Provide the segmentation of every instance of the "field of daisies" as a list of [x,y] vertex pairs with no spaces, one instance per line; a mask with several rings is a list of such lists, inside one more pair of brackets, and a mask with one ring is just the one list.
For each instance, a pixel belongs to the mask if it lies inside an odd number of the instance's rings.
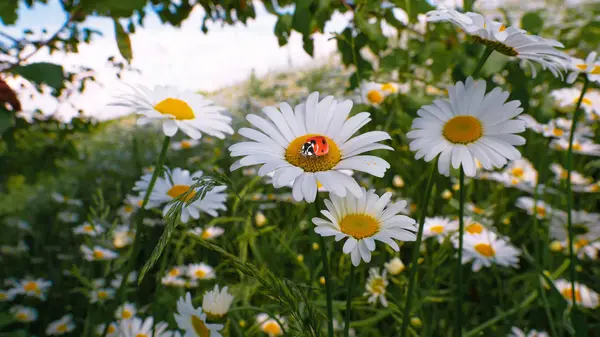
[[[247,83],[207,95],[166,87],[150,88],[127,82],[106,108],[126,107],[133,115],[103,124],[96,134],[75,137],[80,156],[59,162],[60,173],[40,186],[22,186],[25,197],[3,197],[0,272],[0,336],[162,337],[279,336],[467,336],[600,336],[600,183],[599,178],[600,61],[597,42],[573,41],[573,34],[555,28],[535,32],[480,14],[439,7],[425,14],[389,43],[407,54],[363,55],[358,59],[379,63],[378,68],[362,75],[355,57],[335,56],[324,66],[250,79]],[[411,61],[399,70],[386,70],[390,62],[405,56]],[[570,12],[560,18],[570,23]]]

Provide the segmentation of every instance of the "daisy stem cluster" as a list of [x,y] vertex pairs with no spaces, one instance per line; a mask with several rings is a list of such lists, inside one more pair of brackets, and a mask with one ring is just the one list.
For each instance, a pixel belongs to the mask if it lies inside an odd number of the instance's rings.
[[352,294],[352,290],[355,276],[355,268],[357,268],[351,262],[350,272],[348,280],[347,296],[346,307],[346,312],[344,330],[344,337],[348,337],[349,336],[349,332],[351,317]]
[[410,313],[412,302],[412,295],[414,291],[417,267],[424,226],[426,215],[427,217],[427,206],[431,197],[433,187],[434,177],[436,172],[437,160],[431,164],[431,171],[428,179],[424,196],[421,202],[421,208],[419,218],[419,225],[416,239],[412,254],[409,275],[409,281],[405,304],[401,332],[401,336],[406,336],[407,332],[408,324],[410,320]]
[[572,218],[573,201],[571,176],[573,163],[573,147],[575,131],[582,111],[580,108],[583,98],[587,90],[589,83],[588,77],[584,75],[584,84],[579,98],[575,107],[569,138],[569,143],[566,166],[567,172],[567,177],[566,181],[567,187],[567,217],[569,253],[570,259],[570,269],[569,267],[571,282],[571,292],[574,312],[577,308],[576,293],[575,289],[576,275],[576,258],[574,254],[574,238]]

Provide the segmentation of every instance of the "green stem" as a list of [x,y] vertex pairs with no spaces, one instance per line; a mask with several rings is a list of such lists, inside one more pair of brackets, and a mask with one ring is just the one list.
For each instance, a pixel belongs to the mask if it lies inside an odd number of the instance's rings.
[[514,314],[528,306],[537,298],[539,292],[535,292],[530,295],[522,302],[516,306],[509,310],[485,322],[467,333],[466,333],[464,337],[471,337],[480,335],[481,332],[486,329],[509,316]]
[[574,237],[572,219],[573,200],[572,191],[571,177],[573,162],[573,153],[572,151],[576,126],[582,110],[579,109],[581,105],[584,96],[589,84],[588,76],[585,76],[584,83],[581,93],[576,105],[569,137],[569,146],[567,156],[567,163],[566,167],[567,171],[567,219],[569,243],[570,268],[571,287],[573,310],[575,313],[577,307],[575,287],[576,275],[576,259],[573,245]]
[[348,337],[349,336],[349,332],[351,317],[352,294],[353,285],[355,276],[355,268],[354,264],[351,263],[350,275],[349,276],[347,291],[346,312],[344,330],[344,337]]
[[[150,181],[140,208],[136,214],[136,233],[134,242],[130,254],[126,272],[124,274],[117,292],[116,298],[118,299],[117,303],[124,303],[125,299],[124,296],[128,277],[135,267],[135,262],[141,248],[141,241],[144,211],[157,179],[162,172],[162,169],[166,160],[166,156],[169,146],[171,138],[169,136],[165,136],[160,154],[159,156]],[[102,335],[102,336],[106,336],[109,324],[107,324]]]
[[418,260],[420,253],[420,247],[422,239],[423,230],[425,219],[427,215],[427,206],[429,203],[434,183],[434,177],[436,172],[437,160],[431,164],[430,172],[426,187],[425,193],[420,205],[421,206],[419,218],[419,225],[416,239],[412,254],[412,258],[410,266],[409,277],[409,281],[406,301],[404,311],[402,327],[400,336],[406,336],[410,314],[414,289],[417,271]]
[[323,267],[323,271],[326,282],[325,281],[327,303],[328,331],[328,336],[333,337],[334,333],[333,324],[333,318],[332,285],[332,281],[330,276],[328,259],[327,254],[327,249],[325,241],[323,236],[319,235],[320,241],[320,247]]
[[462,297],[463,293],[462,276],[462,261],[463,245],[464,223],[464,212],[465,194],[464,175],[464,171],[461,166],[460,170],[459,183],[459,232],[458,230],[459,238],[459,242],[457,262],[456,273],[456,282],[457,286],[456,301],[456,313],[455,332],[456,336],[462,336]]
[[479,60],[479,61],[472,75],[473,78],[477,78],[477,77],[483,66],[487,60],[494,50],[494,49],[490,47],[486,47],[486,48],[483,53]]

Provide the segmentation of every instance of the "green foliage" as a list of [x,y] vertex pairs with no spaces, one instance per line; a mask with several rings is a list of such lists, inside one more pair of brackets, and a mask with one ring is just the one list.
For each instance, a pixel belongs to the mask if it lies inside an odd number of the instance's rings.
[[118,48],[121,55],[124,58],[129,62],[132,62],[133,56],[130,38],[129,36],[120,23],[115,19],[113,22],[115,29],[115,33],[117,41]]
[[38,63],[33,63],[21,66],[17,66],[11,69],[11,73],[21,76],[37,85],[45,84],[59,91],[63,87],[63,83],[65,79],[63,68],[61,65],[45,62],[40,62]]
[[524,14],[521,20],[521,27],[529,32],[533,34],[538,34],[543,30],[544,21],[539,14],[540,13],[532,12]]
[[2,1],[0,4],[0,20],[6,25],[11,25],[16,22],[18,17],[19,1]]

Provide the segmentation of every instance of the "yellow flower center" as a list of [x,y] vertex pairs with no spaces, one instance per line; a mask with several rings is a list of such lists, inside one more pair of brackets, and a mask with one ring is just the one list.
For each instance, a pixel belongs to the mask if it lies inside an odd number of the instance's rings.
[[106,299],[108,297],[108,293],[105,291],[98,291],[97,295],[99,299]]
[[280,335],[282,331],[281,332],[281,328],[277,322],[273,321],[268,321],[268,322],[264,324],[262,328],[263,332],[264,332],[272,336]]
[[468,226],[467,225],[466,231],[472,234],[481,234],[484,228],[481,224],[477,223],[473,223]]
[[211,333],[210,332],[210,331],[206,326],[204,322],[198,317],[192,314],[191,319],[191,323],[194,330],[199,337],[209,337]]
[[547,216],[546,215],[546,210],[544,206],[537,206],[536,208],[536,212],[538,216],[543,217]]
[[20,321],[24,321],[28,319],[28,315],[27,314],[23,312],[20,312],[15,315],[15,318]]
[[337,165],[341,158],[341,153],[336,143],[328,137],[324,136],[328,144],[329,150],[327,154],[320,156],[306,156],[301,153],[302,146],[306,143],[307,139],[320,135],[313,134],[309,134],[297,138],[290,143],[287,147],[285,157],[288,162],[293,165],[301,168],[306,172],[317,172],[330,170]]
[[588,106],[591,106],[592,105],[592,101],[588,98],[584,97],[583,99],[582,97],[582,103]]
[[84,231],[87,232],[91,232],[93,231],[93,227],[90,225],[85,225],[83,228]]
[[584,238],[580,238],[574,243],[574,247],[577,249],[579,249],[588,245],[589,243],[589,241],[588,240]]
[[108,330],[107,328],[107,333],[110,334],[115,332],[116,330],[116,329],[113,325],[109,325]]
[[66,324],[64,323],[61,324],[56,327],[56,331],[61,333],[65,333],[66,332],[68,328]]
[[596,192],[600,191],[600,186],[598,185],[592,185],[589,190],[592,192]]
[[564,133],[564,131],[563,130],[558,128],[554,128],[552,131],[553,135],[558,136],[556,137],[561,137]]
[[376,104],[380,104],[384,100],[384,96],[382,94],[379,90],[370,90],[367,94],[367,98],[370,103]]
[[205,277],[207,273],[204,270],[200,269],[199,269],[194,272],[194,275],[199,278],[203,278]]
[[377,278],[371,281],[371,285],[372,293],[379,295],[385,293],[385,283],[383,278]]
[[444,230],[444,226],[438,225],[434,226],[433,225],[430,229],[431,232],[434,233],[439,234],[443,232]]
[[485,213],[485,210],[476,206],[474,206],[472,210],[473,213],[480,215]]
[[211,236],[209,232],[210,231],[205,231],[207,230],[203,231],[202,236],[201,234],[201,238],[205,239],[209,239]]
[[397,91],[396,86],[391,83],[386,83],[382,85],[381,89],[385,91],[388,91],[394,93]]
[[180,275],[180,270],[176,268],[174,268],[170,270],[168,274],[172,277],[176,277],[176,276]]
[[[171,187],[167,193],[170,197],[175,198],[174,199],[185,193],[190,189],[190,185],[173,185],[173,187]],[[195,191],[192,191],[182,200],[186,202],[193,198],[196,193]]]
[[517,167],[516,167],[511,170],[512,175],[518,178],[522,178],[524,174],[524,172],[523,168]]
[[124,207],[124,211],[127,213],[129,213],[133,212],[133,207],[129,205],[125,205]]
[[506,30],[506,26],[502,24],[499,29],[500,33],[501,32]]
[[445,138],[452,143],[457,144],[468,144],[476,141],[483,136],[483,127],[480,121],[476,118],[472,116],[456,116],[446,122],[443,128],[442,133]]
[[24,290],[28,292],[35,291],[38,289],[38,285],[37,282],[33,281],[29,281],[31,282],[27,282],[23,287]]
[[124,319],[128,319],[132,317],[132,313],[128,310],[123,310],[121,316]]
[[581,145],[578,143],[573,143],[573,149],[579,151],[583,150],[582,149]]
[[492,247],[488,244],[481,243],[476,245],[474,247],[477,252],[486,257],[491,257],[495,255],[495,253]]
[[181,144],[181,148],[186,149],[188,149],[192,147],[192,143],[189,141],[181,141],[180,146]]
[[8,298],[7,294],[3,292],[0,292],[0,300],[4,300]]
[[356,239],[362,239],[367,237],[371,237],[379,231],[380,225],[378,221],[373,217],[369,215],[363,214],[349,214],[342,219],[339,224],[341,232],[349,235]]
[[173,98],[167,98],[154,106],[154,109],[160,113],[169,115],[173,116],[176,120],[188,120],[196,118],[191,107],[184,101],[179,99]]
[[105,258],[104,257],[104,252],[103,252],[99,250],[95,250],[93,253],[94,258],[99,259]]
[[588,65],[586,64],[577,64],[576,67],[581,70],[584,71],[587,69]]
[[[570,288],[566,288],[561,291],[561,294],[568,300],[572,300],[573,296],[572,289]],[[579,290],[576,290],[575,292],[575,296],[576,302],[581,302],[582,300],[581,294]]]
[[149,337],[147,334],[143,333],[140,333],[136,334],[136,337]]
[[600,74],[600,66],[598,65],[594,66],[594,67],[590,73],[596,75]]

